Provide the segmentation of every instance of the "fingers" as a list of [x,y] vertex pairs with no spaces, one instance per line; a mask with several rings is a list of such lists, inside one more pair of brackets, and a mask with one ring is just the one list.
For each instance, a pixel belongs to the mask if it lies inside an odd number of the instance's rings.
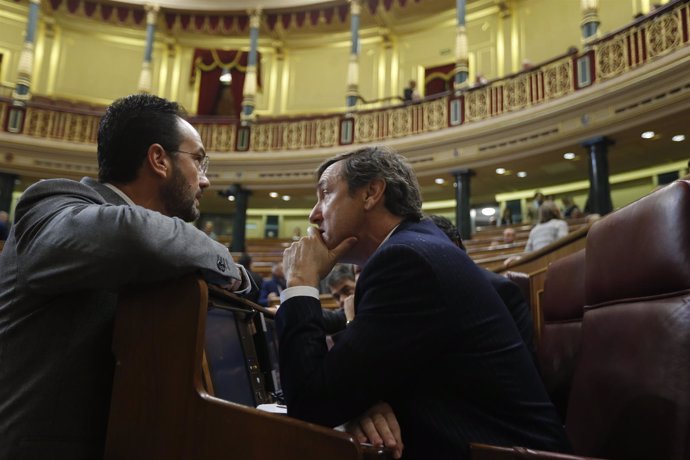
[[361,430],[365,436],[371,444],[378,447],[382,447],[385,443],[379,433],[375,423],[372,417],[375,417],[375,415],[365,414],[359,421],[359,426]]
[[343,241],[331,251],[332,259],[335,261],[340,260],[342,256],[355,246],[358,241],[356,237],[349,237]]
[[369,440],[360,427],[356,424],[352,424],[351,428],[348,430],[355,438],[358,443],[364,443],[369,442]]
[[403,446],[400,427],[391,407],[385,403],[381,403],[388,406],[388,411],[384,413],[385,424],[388,428],[388,432],[381,432],[385,433],[383,437],[385,446],[392,449],[394,453],[394,458],[400,458],[402,454]]
[[[403,446],[401,435],[400,427],[392,409],[386,402],[381,402],[370,408],[371,419],[373,426],[372,430],[377,434],[383,445],[391,450],[394,458],[398,459],[402,456]],[[367,434],[369,433],[365,430]]]

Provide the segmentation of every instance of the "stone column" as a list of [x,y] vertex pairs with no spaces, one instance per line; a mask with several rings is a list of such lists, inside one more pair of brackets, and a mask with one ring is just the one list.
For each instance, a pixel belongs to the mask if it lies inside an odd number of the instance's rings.
[[233,223],[233,232],[232,241],[230,249],[231,252],[242,252],[245,250],[246,238],[246,228],[247,216],[248,200],[251,193],[249,190],[244,189],[238,184],[232,187],[234,190],[236,210]]
[[582,20],[581,22],[582,38],[583,43],[586,47],[590,42],[598,37],[598,29],[600,22],[598,15],[598,0],[581,0]]
[[8,111],[8,116],[7,131],[11,133],[21,133],[23,129],[23,125],[27,101],[31,98],[31,82],[33,75],[34,51],[36,31],[38,24],[38,16],[40,8],[40,0],[30,0],[29,5],[29,11],[24,43],[19,59],[16,85],[12,95],[13,101]]
[[244,124],[249,124],[255,120],[254,107],[255,109],[255,100],[257,89],[257,54],[261,9],[259,8],[249,11],[250,18],[249,22],[250,28],[250,47],[247,66],[244,83],[241,119]]
[[15,89],[13,95],[14,99],[20,101],[26,101],[30,99],[30,93],[31,81],[33,74],[34,48],[36,31],[38,24],[38,16],[40,8],[40,0],[31,0],[29,4],[29,14],[23,48],[20,55],[18,67],[18,75]]
[[471,239],[472,230],[471,226],[470,205],[470,179],[475,174],[473,170],[469,169],[463,169],[452,172],[455,179],[456,207],[456,225],[463,240],[467,240]]
[[147,93],[151,92],[152,86],[152,76],[151,72],[153,47],[156,23],[159,6],[154,4],[148,4],[145,6],[146,14],[146,19],[147,23],[146,36],[145,52],[139,79],[138,86],[138,91]]
[[351,32],[351,50],[349,59],[347,79],[346,104],[348,113],[354,111],[356,106],[359,93],[358,88],[359,63],[358,63],[360,47],[359,38],[360,14],[361,9],[360,0],[350,0]]
[[589,172],[590,188],[589,192],[590,212],[602,215],[607,214],[613,210],[610,190],[608,160],[607,157],[608,146],[615,143],[606,137],[596,137],[586,141],[581,145],[588,150],[589,156]]
[[455,66],[454,89],[458,91],[468,86],[468,43],[465,24],[466,0],[456,0],[456,15],[457,19],[455,57],[456,61]]
[[13,174],[5,173],[0,173],[0,211],[5,211],[9,213],[12,201],[12,194],[14,190],[16,179],[19,177]]

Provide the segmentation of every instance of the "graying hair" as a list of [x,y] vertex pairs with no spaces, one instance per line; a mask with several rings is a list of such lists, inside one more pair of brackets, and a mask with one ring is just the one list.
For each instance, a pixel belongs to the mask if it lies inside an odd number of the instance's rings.
[[557,205],[551,200],[548,200],[543,202],[538,211],[538,219],[539,223],[544,223],[549,221],[553,219],[561,219],[561,215]]
[[344,280],[348,280],[355,281],[355,276],[353,266],[349,264],[336,264],[332,270],[326,278],[326,282],[329,288],[333,287],[340,283]]
[[388,147],[377,146],[363,148],[330,158],[320,165],[316,173],[318,181],[326,169],[334,163],[342,161],[341,176],[347,181],[350,194],[374,180],[380,179],[385,180],[384,205],[389,212],[405,219],[415,221],[420,221],[422,217],[422,201],[419,185],[411,166],[404,157]]

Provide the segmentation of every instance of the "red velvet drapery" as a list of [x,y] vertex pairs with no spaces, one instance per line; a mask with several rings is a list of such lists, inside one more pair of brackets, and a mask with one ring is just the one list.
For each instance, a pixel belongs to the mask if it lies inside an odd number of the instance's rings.
[[[248,52],[236,50],[223,50],[201,49],[196,48],[194,53],[192,73],[191,78],[195,77],[198,68],[201,76],[197,114],[202,115],[222,115],[238,117],[241,113],[242,95],[248,57]],[[232,82],[229,87],[224,87],[219,79],[225,68],[231,72]],[[260,67],[257,64],[257,86],[261,88]],[[230,111],[219,112],[219,107],[227,107],[229,102],[231,106]],[[257,62],[260,62],[260,55],[257,55]]]

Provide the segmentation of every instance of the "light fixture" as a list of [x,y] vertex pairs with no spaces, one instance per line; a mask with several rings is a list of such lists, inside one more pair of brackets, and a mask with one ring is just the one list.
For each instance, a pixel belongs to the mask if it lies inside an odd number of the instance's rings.
[[517,171],[517,176],[521,178],[523,178],[527,176],[527,173],[524,171],[519,171],[518,173]]
[[564,153],[563,158],[567,160],[572,160],[576,157],[575,153],[571,152],[566,152],[568,153]]
[[504,168],[497,168],[495,171],[497,174],[502,175],[506,173],[506,169]]
[[280,195],[276,192],[270,192],[269,195],[272,198],[276,198]]
[[675,135],[672,137],[672,141],[677,142],[681,142],[685,140],[685,135],[683,134],[677,134],[679,135]]
[[445,183],[445,179],[438,177],[440,178],[435,178],[434,182],[439,185],[441,185]]
[[223,67],[222,73],[220,77],[219,78],[220,82],[225,84],[227,85],[231,84],[232,80],[232,76],[229,68],[225,67]]
[[656,133],[653,131],[646,131],[641,134],[641,137],[645,139],[653,139]]
[[492,216],[496,214],[496,210],[495,208],[487,207],[482,209],[481,211],[482,215],[489,217]]
[[233,195],[228,195],[227,199],[229,200],[227,201],[235,201],[235,196]]
[[283,201],[288,201],[292,198],[288,195],[284,195],[281,197]]

